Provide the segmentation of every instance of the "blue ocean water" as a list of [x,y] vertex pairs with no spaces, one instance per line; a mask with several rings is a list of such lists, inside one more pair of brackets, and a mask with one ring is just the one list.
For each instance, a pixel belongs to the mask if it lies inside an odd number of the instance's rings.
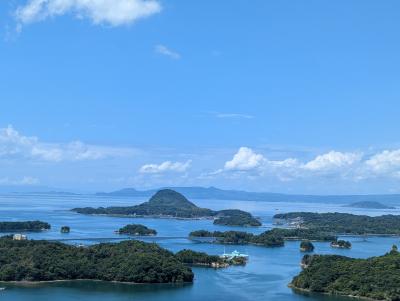
[[[236,250],[249,254],[250,258],[248,265],[216,270],[205,268],[194,268],[195,280],[193,284],[177,285],[133,285],[85,281],[30,285],[24,286],[8,284],[0,284],[7,289],[0,292],[0,300],[20,301],[31,300],[37,301],[56,300],[64,301],[75,300],[94,300],[98,301],[109,300],[158,300],[190,300],[217,300],[226,301],[247,300],[251,301],[266,300],[322,300],[330,301],[351,299],[340,297],[333,297],[315,294],[301,294],[293,292],[287,285],[300,270],[299,264],[303,254],[299,252],[299,242],[286,242],[285,247],[279,248],[268,248],[252,246],[226,246],[226,252]],[[113,232],[128,223],[141,223],[158,231],[157,237],[146,238],[143,240],[154,242],[174,252],[186,248],[213,254],[222,254],[225,246],[200,243],[187,239],[188,233],[194,230],[204,229],[213,230],[243,230],[243,228],[216,226],[210,220],[185,220],[138,218],[126,218],[80,215],[70,211],[73,207],[98,206],[122,206],[143,203],[144,198],[129,198],[99,197],[88,195],[63,195],[9,194],[0,196],[0,221],[40,220],[48,222],[53,226],[50,231],[27,234],[32,239],[64,239],[66,243],[79,244],[90,244],[106,241],[114,241],[122,237]],[[400,210],[385,210],[359,209],[344,207],[340,204],[320,204],[255,202],[214,200],[191,200],[200,206],[213,209],[237,208],[248,211],[261,218],[264,227],[244,229],[257,233],[272,227],[272,216],[277,213],[295,211],[330,212],[345,212],[375,216],[385,214],[400,214]],[[365,241],[358,237],[345,237],[354,244],[351,250],[331,249],[328,243],[315,243],[315,253],[324,254],[340,254],[353,257],[363,258],[385,254],[393,244],[400,244],[399,237],[370,237]],[[64,225],[71,226],[70,234],[60,234],[60,227]]]

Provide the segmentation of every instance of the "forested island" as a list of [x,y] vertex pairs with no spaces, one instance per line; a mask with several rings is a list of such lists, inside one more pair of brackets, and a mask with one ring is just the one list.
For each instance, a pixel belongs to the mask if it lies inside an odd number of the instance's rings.
[[306,229],[315,229],[319,231],[324,231],[337,234],[337,235],[342,234],[363,235],[367,234],[380,235],[400,235],[400,215],[385,215],[373,217],[364,215],[356,215],[345,213],[322,213],[300,212],[291,212],[293,213],[277,214],[273,217],[279,220],[283,220],[290,225],[292,224],[298,227]]
[[305,255],[302,261],[303,271],[293,279],[290,285],[293,288],[311,292],[326,293],[337,295],[341,295],[366,298],[377,300],[400,300],[400,255],[395,245],[392,251],[383,256],[364,259],[356,259],[335,255]]
[[198,207],[181,194],[175,191],[169,189],[165,189],[159,191],[151,197],[149,201],[138,205],[126,207],[105,207],[93,208],[89,207],[72,209],[72,211],[83,214],[109,215],[120,216],[147,217],[170,218],[193,219],[206,218],[213,219],[215,224],[231,226],[259,226],[261,225],[260,221],[253,217],[250,213],[239,210],[228,210],[214,211],[210,209],[202,208]]
[[123,234],[139,236],[153,236],[157,234],[157,231],[153,229],[151,229],[143,225],[139,224],[130,224],[121,228],[117,231],[119,234]]
[[65,234],[70,233],[70,227],[68,226],[62,226],[60,230],[61,233]]
[[342,240],[338,240],[336,241],[332,241],[330,245],[331,247],[336,248],[349,249],[353,246],[352,245],[349,241]]
[[306,229],[284,229],[276,228],[257,235],[255,234],[239,231],[228,231],[224,232],[216,231],[212,232],[204,230],[193,231],[188,235],[192,239],[196,239],[200,238],[207,239],[206,242],[226,244],[251,244],[268,247],[280,247],[284,246],[284,240],[303,240],[326,241],[336,241],[336,237],[327,233]]
[[261,222],[257,219],[253,217],[250,213],[240,210],[234,209],[231,209],[227,210],[222,210],[217,212],[216,215],[216,219],[214,220],[214,224],[218,225],[235,226],[252,227],[256,227],[261,226]]
[[74,280],[81,279],[141,283],[162,283],[193,282],[193,274],[191,269],[186,266],[172,253],[156,245],[137,241],[126,241],[118,243],[106,243],[85,247],[78,247],[57,242],[28,240],[24,241],[15,241],[8,237],[2,237],[0,241],[0,281],[34,281]]
[[217,268],[222,268],[227,267],[230,265],[244,265],[247,261],[242,258],[238,257],[230,258],[223,258],[219,256],[215,255],[209,255],[203,252],[197,252],[190,250],[185,249],[176,253],[176,258],[183,263],[194,266],[203,266]]
[[209,255],[203,252],[198,252],[190,250],[182,250],[175,254],[153,243],[147,243],[133,240],[116,243],[104,243],[86,247],[82,247],[42,240],[13,240],[12,236],[0,237],[0,281],[11,282],[39,282],[65,280],[94,280],[136,283],[177,283],[192,282],[194,275],[189,266],[200,266],[218,268],[224,268],[230,265],[245,264],[239,259],[226,259],[216,255]]
[[52,227],[48,223],[40,221],[23,221],[19,222],[0,222],[0,231],[3,232],[21,231],[25,232],[32,231],[32,232],[37,231],[41,231],[48,230]]
[[301,240],[300,247],[300,251],[303,252],[313,252],[315,247],[314,246],[311,241],[307,240],[303,240],[302,242]]
[[369,209],[397,209],[394,207],[385,205],[379,202],[373,201],[359,201],[361,202],[357,202],[346,205],[344,207],[358,208]]

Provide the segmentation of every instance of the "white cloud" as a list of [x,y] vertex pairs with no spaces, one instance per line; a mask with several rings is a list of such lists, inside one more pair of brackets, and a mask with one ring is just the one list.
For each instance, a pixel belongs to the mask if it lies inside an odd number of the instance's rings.
[[8,177],[6,178],[0,178],[0,185],[15,186],[29,186],[36,185],[40,183],[39,179],[32,177],[26,176],[20,179],[9,179]]
[[255,116],[246,114],[232,113],[217,113],[214,115],[218,118],[223,118],[240,119],[253,119],[254,117]]
[[308,178],[320,176],[333,176],[350,178],[352,177],[356,178],[361,169],[363,156],[361,153],[341,152],[333,151],[316,156],[313,160],[306,162],[302,162],[296,158],[285,158],[281,160],[270,160],[262,154],[258,153],[247,147],[241,147],[233,157],[233,159],[226,162],[223,169],[219,169],[215,171],[207,173],[203,173],[200,177],[207,178],[211,178],[220,175],[231,177],[231,173],[239,172],[244,173],[245,171],[248,175],[262,177],[266,176],[271,177],[275,177],[282,181],[304,178]]
[[226,162],[224,168],[225,170],[232,171],[247,171],[255,169],[260,167],[266,160],[263,155],[255,153],[253,150],[247,147],[241,147],[238,151],[234,156],[232,160]]
[[344,153],[335,151],[331,151],[327,153],[319,156],[303,165],[303,168],[307,170],[316,172],[321,171],[327,171],[338,170],[349,167],[359,162],[362,158],[362,154],[358,153]]
[[11,126],[4,128],[0,128],[0,158],[10,159],[10,158],[35,160],[56,162],[65,161],[72,161],[95,160],[104,159],[114,157],[125,157],[134,155],[137,151],[127,148],[118,148],[102,146],[90,145],[85,144],[79,141],[71,142],[66,144],[48,143],[41,143],[37,137],[31,137],[23,136]]
[[400,170],[400,149],[396,150],[391,150],[393,151],[385,150],[372,156],[366,161],[366,165],[369,169],[378,174],[388,174],[393,173],[397,174]]
[[158,174],[170,172],[183,173],[187,171],[190,167],[192,162],[193,161],[189,160],[185,162],[176,162],[166,161],[160,164],[147,164],[142,166],[139,171],[140,173],[149,174]]
[[105,24],[113,26],[127,25],[132,23],[139,19],[148,17],[161,11],[161,4],[156,0],[29,0],[26,4],[18,7],[15,13],[15,17],[20,27],[24,25],[54,17],[71,13],[75,15],[79,18],[88,18],[95,24]]
[[170,49],[164,45],[158,45],[156,46],[155,47],[155,52],[162,55],[169,57],[176,60],[181,58],[181,55],[177,52]]

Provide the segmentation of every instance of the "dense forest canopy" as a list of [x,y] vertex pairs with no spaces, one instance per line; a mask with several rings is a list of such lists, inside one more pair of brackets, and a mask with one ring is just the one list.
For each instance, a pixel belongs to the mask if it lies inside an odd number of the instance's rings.
[[156,245],[137,241],[126,241],[118,243],[106,243],[85,247],[77,247],[56,242],[42,241],[15,241],[8,237],[2,237],[0,241],[0,281],[42,281],[83,279],[143,283],[160,283],[193,282],[193,274],[190,268],[186,267],[174,254]]
[[153,229],[151,229],[143,225],[139,224],[129,224],[119,229],[118,232],[120,234],[134,235],[141,236],[147,236],[156,235],[157,233],[157,231]]
[[301,273],[292,280],[291,287],[307,290],[313,292],[327,293],[352,296],[363,297],[379,300],[400,300],[400,255],[396,247],[393,250],[385,255],[380,257],[374,257],[366,259],[356,259],[335,255],[319,255],[305,256],[302,263],[305,268]]

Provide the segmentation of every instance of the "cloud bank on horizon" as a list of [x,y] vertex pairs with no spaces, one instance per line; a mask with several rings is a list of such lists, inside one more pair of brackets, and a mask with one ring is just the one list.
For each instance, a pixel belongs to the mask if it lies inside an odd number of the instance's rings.
[[[239,179],[244,182],[255,182],[273,178],[283,183],[306,179],[312,181],[323,178],[352,182],[382,178],[400,180],[400,149],[384,150],[368,155],[361,152],[343,152],[334,150],[316,155],[310,160],[293,157],[272,160],[265,154],[248,147],[241,147],[223,162],[221,157],[216,157],[211,166],[198,166],[203,163],[195,161],[196,154],[185,160],[170,160],[138,164],[152,158],[151,150],[126,147],[115,147],[88,144],[78,141],[67,143],[44,142],[33,136],[26,136],[18,132],[12,125],[0,129],[0,165],[9,167],[22,162],[26,164],[57,167],[63,163],[85,164],[85,162],[93,162],[97,167],[107,169],[108,160],[116,158],[120,160],[118,164],[129,166],[129,178],[132,184],[144,183],[158,185],[166,182],[170,185],[179,184],[182,179],[189,179],[190,183],[194,183],[205,180],[210,185],[221,179]],[[27,175],[23,167],[20,172],[14,179],[5,174],[0,174],[0,185],[28,185],[47,184],[35,175]],[[166,151],[161,155],[171,157],[178,156],[172,151]],[[71,174],[73,178],[79,181],[80,174]],[[107,170],[104,174],[107,178]]]

